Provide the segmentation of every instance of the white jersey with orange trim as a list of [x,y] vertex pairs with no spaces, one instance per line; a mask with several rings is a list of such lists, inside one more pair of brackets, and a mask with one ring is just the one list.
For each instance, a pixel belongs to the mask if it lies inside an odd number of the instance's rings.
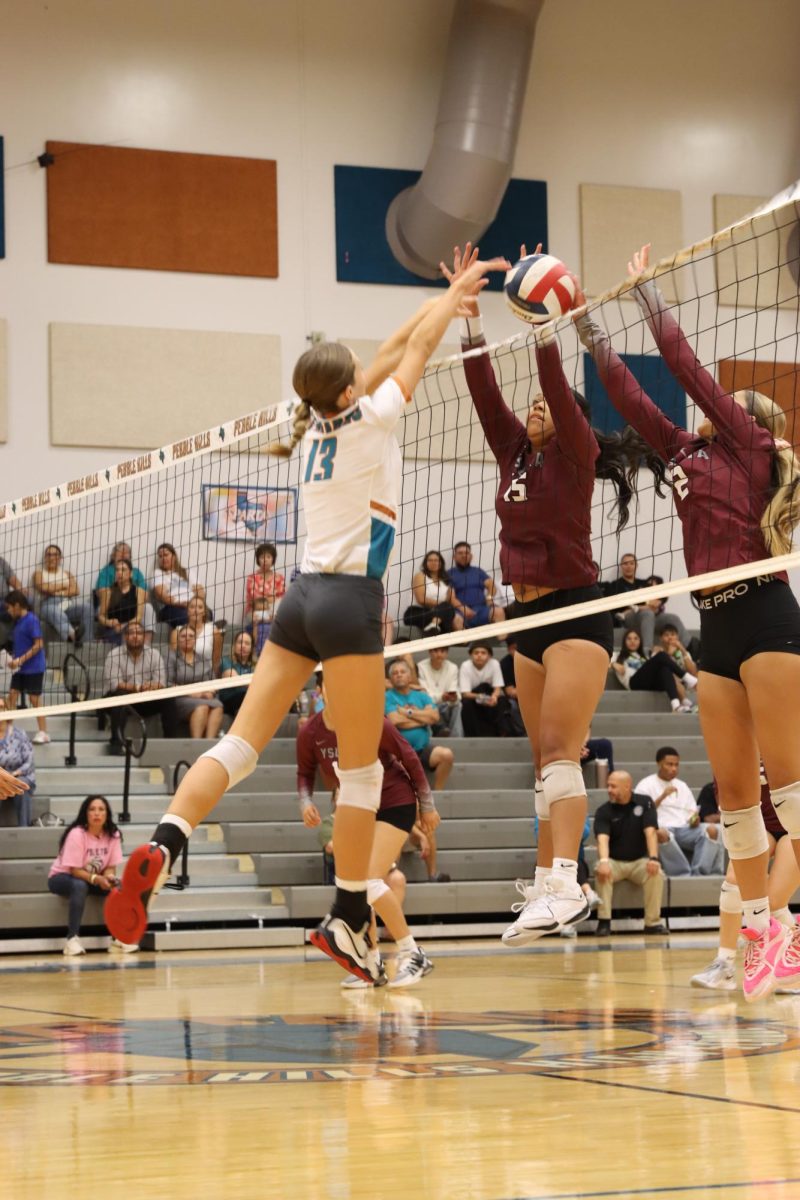
[[352,574],[383,580],[395,540],[402,475],[402,455],[394,433],[409,397],[397,379],[391,376],[370,396],[365,396],[332,419],[324,419],[314,414],[303,440],[303,497],[307,537],[301,568],[302,573]]

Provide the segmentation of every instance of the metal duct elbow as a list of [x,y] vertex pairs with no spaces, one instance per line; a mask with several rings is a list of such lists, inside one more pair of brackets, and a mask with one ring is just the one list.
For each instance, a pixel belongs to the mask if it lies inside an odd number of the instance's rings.
[[479,239],[494,219],[511,175],[537,22],[544,0],[456,0],[432,147],[420,180],[393,199],[386,216],[386,236],[396,260],[409,270],[428,279],[439,277],[438,263],[458,244]]

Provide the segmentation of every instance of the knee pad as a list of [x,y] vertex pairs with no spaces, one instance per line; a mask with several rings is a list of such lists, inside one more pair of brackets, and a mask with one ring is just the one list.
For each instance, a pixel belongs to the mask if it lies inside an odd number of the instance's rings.
[[768,851],[769,843],[760,804],[744,809],[721,811],[721,821],[723,841],[730,858],[734,860],[753,858]]
[[771,791],[772,804],[781,823],[792,840],[800,839],[800,781]]
[[352,807],[371,812],[376,813],[380,805],[384,768],[377,758],[373,763],[365,767],[343,770],[338,763],[334,763],[334,769],[340,784],[337,807]]
[[255,770],[258,760],[258,756],[253,746],[244,739],[236,735],[227,734],[212,747],[202,754],[200,758],[210,758],[217,762],[225,769],[229,778],[228,787],[231,788],[251,774]]
[[549,805],[546,799],[543,785],[540,779],[537,778],[534,785],[535,811],[539,821],[544,821],[550,819]]
[[384,895],[391,890],[388,885],[383,879],[369,879],[367,882],[367,900],[370,905],[374,905]]
[[570,760],[558,760],[543,767],[542,772],[542,782],[544,794],[548,809],[555,803],[566,798],[581,796],[586,796],[586,788],[582,772],[578,763]]
[[737,885],[729,883],[727,880],[722,882],[719,904],[720,913],[727,913],[741,916],[743,909],[741,894]]

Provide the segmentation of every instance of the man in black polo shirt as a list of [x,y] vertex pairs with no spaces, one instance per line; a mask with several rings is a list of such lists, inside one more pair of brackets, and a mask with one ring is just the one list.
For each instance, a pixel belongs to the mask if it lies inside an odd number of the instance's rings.
[[598,860],[595,872],[595,887],[599,897],[597,936],[609,936],[613,887],[617,881],[626,879],[644,889],[645,934],[662,934],[667,931],[660,919],[664,877],[661,870],[658,854],[658,823],[656,810],[649,798],[634,793],[630,773],[623,771],[615,771],[609,776],[607,786],[609,801],[598,808],[594,818],[594,829],[598,851]]

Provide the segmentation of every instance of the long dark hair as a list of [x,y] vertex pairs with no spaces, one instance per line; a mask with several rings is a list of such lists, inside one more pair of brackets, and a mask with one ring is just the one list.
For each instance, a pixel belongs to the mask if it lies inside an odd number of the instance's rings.
[[96,800],[100,800],[106,805],[106,820],[102,831],[112,837],[119,835],[121,840],[121,833],[113,818],[113,812],[106,797],[99,794],[90,794],[82,803],[76,818],[65,830],[61,837],[59,844],[59,852],[61,851],[70,832],[78,827],[88,831],[88,811],[91,804]]
[[[641,636],[636,629],[627,629],[624,634],[621,647],[615,660],[619,663],[624,663],[630,655],[637,653],[643,657],[642,652],[642,641]],[[639,639],[639,645],[638,650],[631,650],[627,645],[627,639],[630,634],[634,634]]]
[[440,566],[438,582],[442,582],[450,584],[450,577],[446,567],[444,557],[440,551],[435,549],[426,551],[420,567],[421,572],[428,578],[432,578],[426,566],[427,560],[431,555],[435,555],[439,558]]
[[[628,524],[630,504],[637,492],[637,478],[639,470],[643,466],[650,470],[654,478],[656,494],[662,498],[665,494],[663,488],[666,478],[666,464],[631,426],[626,425],[621,432],[604,433],[591,427],[601,452],[594,467],[596,478],[609,481],[615,490],[616,498],[613,507],[617,513],[617,534]],[[571,389],[573,397],[591,426],[591,413],[589,404],[579,391]]]

